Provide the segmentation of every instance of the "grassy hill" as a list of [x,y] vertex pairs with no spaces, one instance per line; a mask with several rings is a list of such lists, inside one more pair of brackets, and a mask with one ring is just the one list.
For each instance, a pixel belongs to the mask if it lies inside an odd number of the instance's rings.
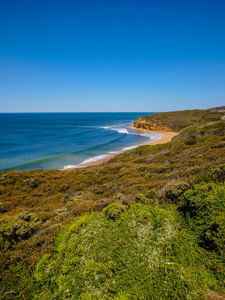
[[141,117],[134,121],[134,126],[137,127],[141,127],[146,126],[146,129],[152,125],[152,124],[156,124],[161,126],[165,126],[173,131],[177,132],[191,125],[195,125],[199,123],[206,122],[217,121],[221,119],[224,115],[224,112],[221,112],[217,110],[214,111],[210,110],[186,110],[184,111],[177,111],[162,113],[158,113],[151,115]]
[[[225,292],[224,244],[225,228],[224,220],[225,208],[225,122],[221,120],[220,115],[213,112],[216,120],[209,119],[209,115],[183,129],[170,143],[153,146],[143,146],[119,155],[100,165],[86,168],[66,171],[51,170],[17,171],[0,173],[0,211],[1,283],[1,299],[219,299]],[[178,111],[179,122],[175,120],[175,113],[165,113],[166,125],[180,123],[181,117]],[[172,121],[167,115],[171,114]]]

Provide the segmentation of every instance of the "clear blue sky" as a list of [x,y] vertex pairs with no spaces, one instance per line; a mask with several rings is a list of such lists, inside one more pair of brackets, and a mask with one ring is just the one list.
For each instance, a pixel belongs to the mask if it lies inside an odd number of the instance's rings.
[[0,112],[44,112],[123,111],[139,111],[143,112],[176,110],[198,108],[202,109],[217,106],[225,105],[225,0],[217,0],[175,0],[118,0],[91,0],[0,0]]

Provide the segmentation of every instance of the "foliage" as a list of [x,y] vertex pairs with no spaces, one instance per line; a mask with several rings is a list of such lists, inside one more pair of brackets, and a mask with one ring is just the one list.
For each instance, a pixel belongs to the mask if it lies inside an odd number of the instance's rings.
[[22,213],[15,217],[6,217],[2,219],[2,223],[3,223],[0,229],[0,248],[2,251],[6,251],[8,249],[12,247],[20,240],[25,240],[27,239],[36,232],[39,226],[39,221],[35,214],[30,214],[26,211],[23,211]]
[[185,212],[185,213],[189,228],[194,231],[198,237],[200,245],[205,248],[209,250],[215,250],[219,253],[225,257],[225,224],[224,220],[225,212],[225,188],[224,184],[217,184],[213,182],[208,183],[203,183],[195,185],[193,189],[186,191],[184,195],[184,203],[181,207],[181,210]]
[[210,174],[214,180],[219,180],[217,181],[224,182],[225,180],[225,164],[218,164],[220,165],[212,166],[210,170],[211,170],[211,174]]
[[178,230],[178,219],[176,211],[172,208],[163,209],[159,208],[151,208],[140,204],[132,205],[128,210],[124,210],[115,218],[108,218],[108,212],[115,209],[115,204],[111,205],[101,213],[94,213],[81,217],[74,222],[69,229],[64,231],[57,241],[56,254],[52,257],[46,254],[38,264],[35,274],[36,279],[40,282],[40,292],[36,293],[36,299],[49,299],[54,296],[58,299],[178,299],[201,299],[204,295],[204,286],[214,287],[216,281],[210,272],[205,269],[202,251],[197,245],[194,237],[184,229]]
[[106,217],[110,218],[108,219],[112,219],[114,220],[120,217],[120,216],[126,208],[126,206],[121,204],[122,203],[117,202],[115,203],[110,205],[106,207],[103,211]]
[[[225,135],[224,121],[220,120],[221,121],[207,122],[208,123],[203,122],[192,125],[189,126],[189,127],[182,130],[179,135],[175,136],[172,141],[178,141],[185,140],[186,144],[190,144],[189,145],[198,143],[203,141],[215,139],[215,136],[221,136]],[[222,145],[221,143],[220,147],[224,147],[223,143]]]
[[187,182],[185,182],[179,181],[169,186],[166,190],[166,197],[169,199],[174,201],[178,199],[179,195],[180,196],[188,189],[189,185]]

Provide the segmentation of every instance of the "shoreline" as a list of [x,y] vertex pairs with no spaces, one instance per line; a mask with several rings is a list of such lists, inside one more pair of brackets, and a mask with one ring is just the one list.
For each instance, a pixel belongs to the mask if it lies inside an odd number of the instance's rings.
[[[173,137],[174,137],[179,134],[177,132],[167,131],[156,131],[144,129],[137,128],[133,126],[129,126],[130,129],[139,131],[153,133],[162,135],[162,137],[157,140],[150,143],[144,144],[147,145],[154,145],[163,144],[171,141]],[[128,151],[129,150],[125,150],[125,151],[115,154],[109,154],[109,157],[100,160],[95,162],[85,164],[84,166],[80,166],[82,167],[86,167],[95,166],[103,163],[116,156],[121,153]],[[137,147],[141,146],[142,145],[138,145]]]
[[171,139],[177,135],[179,134],[177,132],[169,131],[156,131],[144,129],[137,128],[133,126],[131,126],[128,128],[135,130],[145,132],[153,133],[157,134],[161,134],[162,136],[161,138],[157,140],[147,144],[145,145],[152,145],[163,144],[171,141]]

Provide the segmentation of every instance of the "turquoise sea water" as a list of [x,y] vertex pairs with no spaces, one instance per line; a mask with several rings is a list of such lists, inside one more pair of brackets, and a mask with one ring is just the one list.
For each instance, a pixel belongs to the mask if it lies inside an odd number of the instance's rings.
[[0,132],[1,136],[0,143],[0,171],[12,170],[45,169],[63,169],[79,167],[83,167],[86,163],[93,162],[106,158],[113,153],[118,153],[127,149],[131,149],[141,144],[149,143],[159,138],[161,136],[150,133],[143,133],[130,129],[129,126],[133,124],[132,121],[141,116],[153,113],[11,113],[0,114]]

